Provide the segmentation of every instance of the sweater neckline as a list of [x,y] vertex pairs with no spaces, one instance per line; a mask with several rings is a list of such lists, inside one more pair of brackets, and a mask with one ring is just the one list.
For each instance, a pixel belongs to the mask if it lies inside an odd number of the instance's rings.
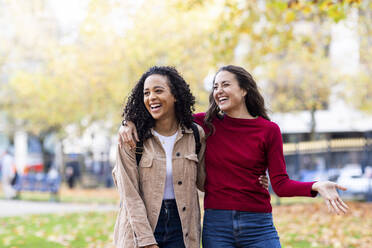
[[225,113],[223,119],[227,121],[239,123],[242,124],[240,123],[249,124],[254,124],[260,122],[262,118],[261,116],[256,116],[258,117],[253,119],[239,118],[231,117],[226,114]]

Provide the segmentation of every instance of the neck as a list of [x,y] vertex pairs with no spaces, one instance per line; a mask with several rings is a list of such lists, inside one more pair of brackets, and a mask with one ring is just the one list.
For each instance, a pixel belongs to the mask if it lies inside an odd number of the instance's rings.
[[156,120],[154,130],[161,135],[166,136],[170,136],[174,134],[175,134],[178,129],[179,122],[175,119],[177,118],[166,118],[168,119],[160,120]]
[[241,104],[238,108],[230,110],[230,111],[225,112],[227,115],[233,118],[248,119],[254,119],[257,117],[254,117],[249,113],[245,104]]

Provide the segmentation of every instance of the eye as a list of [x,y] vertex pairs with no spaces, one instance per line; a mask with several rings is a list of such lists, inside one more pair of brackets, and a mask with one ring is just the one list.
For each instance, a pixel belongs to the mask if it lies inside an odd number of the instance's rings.
[[150,92],[148,91],[143,93],[145,97],[146,96],[149,96]]
[[163,91],[161,89],[157,89],[155,92],[158,94],[162,93]]

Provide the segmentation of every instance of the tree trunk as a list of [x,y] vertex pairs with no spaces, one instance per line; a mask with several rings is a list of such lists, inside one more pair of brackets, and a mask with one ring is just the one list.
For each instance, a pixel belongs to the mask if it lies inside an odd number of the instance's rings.
[[314,105],[310,111],[311,118],[310,121],[310,141],[314,141],[315,140],[315,136],[316,122],[315,116],[316,108]]

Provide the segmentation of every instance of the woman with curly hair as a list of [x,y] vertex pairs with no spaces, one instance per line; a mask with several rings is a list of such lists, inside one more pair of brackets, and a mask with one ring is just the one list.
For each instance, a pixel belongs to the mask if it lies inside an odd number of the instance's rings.
[[[257,175],[262,175],[267,169],[273,189],[278,196],[303,196],[314,197],[319,193],[324,199],[329,210],[336,213],[347,212],[348,206],[341,200],[336,189],[347,190],[335,183],[327,181],[321,182],[300,182],[289,179],[286,169],[283,153],[283,144],[280,130],[277,124],[271,122],[268,116],[263,99],[252,76],[243,67],[229,65],[220,68],[213,79],[213,89],[210,95],[210,106],[206,113],[199,113],[194,116],[197,123],[202,126],[207,135],[206,142],[205,160],[206,172],[204,205],[203,248],[268,247],[272,248],[281,247],[278,235],[273,223],[269,192],[261,187],[256,181]],[[131,122],[121,132],[124,136],[124,142],[131,144],[132,136],[135,132],[135,128]]]
[[[131,93],[123,113],[127,119],[135,123],[142,148],[139,152],[142,154],[138,163],[135,150],[124,146],[117,151],[117,162],[113,170],[113,177],[121,198],[121,205],[115,225],[114,236],[115,245],[120,248],[143,247],[149,248],[200,247],[200,213],[197,187],[203,189],[204,179],[204,165],[200,162],[205,150],[205,135],[202,128],[193,123],[192,111],[194,110],[195,98],[191,93],[187,83],[174,68],[164,66],[160,67],[154,66],[143,74]],[[196,142],[192,125],[198,126],[195,132],[198,132],[201,146],[200,151],[196,154]]]

